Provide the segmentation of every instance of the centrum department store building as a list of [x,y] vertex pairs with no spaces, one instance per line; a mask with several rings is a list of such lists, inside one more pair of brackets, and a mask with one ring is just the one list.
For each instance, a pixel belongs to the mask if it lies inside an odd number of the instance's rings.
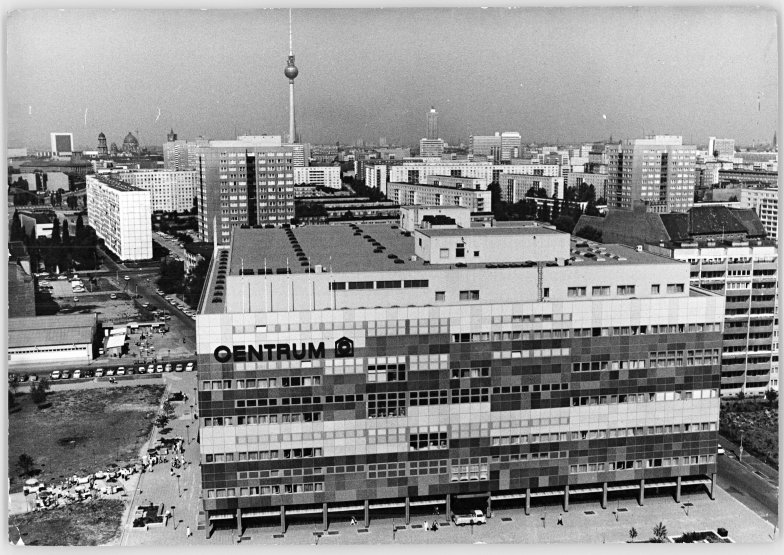
[[200,436],[204,508],[208,522],[247,526],[251,519],[272,518],[284,527],[292,515],[370,516],[377,509],[400,511],[407,519],[411,506],[438,504],[444,512],[469,506],[490,510],[496,500],[518,500],[527,507],[536,496],[560,495],[567,511],[570,495],[589,494],[606,506],[608,491],[634,489],[643,503],[646,488],[672,487],[678,499],[682,484],[705,484],[711,493],[715,480],[723,297],[688,286],[690,265],[623,246],[576,242],[569,235],[541,227],[401,230],[394,225],[357,225],[270,229],[234,229],[231,244],[214,255],[197,319]]

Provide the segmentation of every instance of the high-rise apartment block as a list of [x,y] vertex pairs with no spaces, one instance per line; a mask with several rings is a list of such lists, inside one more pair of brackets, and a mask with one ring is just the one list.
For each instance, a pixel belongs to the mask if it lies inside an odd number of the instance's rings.
[[693,204],[694,191],[696,179],[696,147],[682,145],[682,136],[661,136],[657,135],[639,139],[626,140],[619,144],[607,145],[606,151],[608,158],[608,206],[629,210],[638,205],[644,205],[648,211],[660,213],[687,211]]
[[282,145],[280,136],[241,136],[234,140],[209,140],[206,145],[195,146],[198,167],[197,205],[199,217],[199,236],[202,241],[211,241],[215,235],[219,244],[229,243],[232,228],[244,225],[253,226],[270,224],[277,225],[288,223],[294,216],[294,188],[293,161],[294,149],[289,145]]
[[740,208],[752,208],[757,214],[764,228],[768,238],[777,242],[779,221],[778,212],[778,188],[772,187],[762,187],[760,188],[742,188],[740,198]]
[[104,245],[123,261],[152,259],[152,228],[151,217],[152,211],[151,192],[128,184],[112,177],[87,175],[86,180],[87,207],[90,226],[94,229],[98,237],[104,240]]
[[489,136],[473,136],[469,137],[469,153],[475,156],[477,155],[484,156],[496,163],[500,163],[502,155],[502,142],[500,134],[496,133],[495,135]]
[[430,140],[434,140],[439,139],[438,128],[438,113],[433,106],[427,114],[427,133],[426,138]]
[[440,139],[428,139],[424,138],[420,140],[420,156],[424,158],[433,157],[440,158],[444,152],[444,141]]
[[503,132],[501,135],[501,161],[508,161],[514,158],[520,157],[521,143],[522,142],[520,133],[516,132]]
[[531,189],[541,189],[545,191],[546,197],[564,199],[564,179],[561,177],[547,177],[535,175],[519,175],[502,173],[500,177],[501,200],[505,202],[514,203],[524,199],[527,192]]
[[570,241],[569,235],[541,227],[515,228],[416,229],[411,233],[386,225],[233,230],[230,248],[221,248],[213,259],[196,320],[198,369],[201,490],[207,535],[212,522],[229,522],[240,528],[262,518],[285,525],[291,514],[345,515],[346,506],[366,518],[378,510],[407,512],[410,505],[437,507],[443,515],[462,508],[488,508],[499,499],[517,499],[528,507],[533,497],[559,496],[568,510],[570,495],[589,495],[607,507],[607,490],[633,490],[643,499],[646,489],[671,487],[679,501],[681,484],[707,484],[712,493],[715,480],[723,296],[689,287],[689,266],[627,247]]
[[731,162],[735,155],[735,139],[718,139],[710,136],[708,146],[708,155],[719,161]]
[[150,191],[153,211],[170,211],[185,212],[193,209],[198,175],[196,170],[127,170],[112,173],[116,178],[138,188]]

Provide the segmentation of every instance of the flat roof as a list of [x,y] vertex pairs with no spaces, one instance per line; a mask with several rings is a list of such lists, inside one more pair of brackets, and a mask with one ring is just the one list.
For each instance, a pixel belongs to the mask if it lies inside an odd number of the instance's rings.
[[111,177],[105,174],[100,174],[92,177],[99,182],[113,189],[124,192],[135,192],[144,191],[146,190],[132,185],[119,179]]
[[562,232],[545,227],[535,226],[521,226],[519,227],[489,227],[446,229],[419,229],[418,231],[424,235],[429,237],[452,236],[495,236],[518,235],[543,235],[548,234],[552,235],[564,233]]
[[92,343],[96,319],[95,315],[64,315],[62,316],[47,316],[12,318],[8,318],[8,349],[37,346],[79,344]]

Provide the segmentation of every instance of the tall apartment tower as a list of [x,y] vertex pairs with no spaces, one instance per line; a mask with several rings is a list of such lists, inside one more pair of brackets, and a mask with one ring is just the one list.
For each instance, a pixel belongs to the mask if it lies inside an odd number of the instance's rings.
[[606,152],[608,159],[608,206],[628,210],[642,206],[649,212],[663,213],[672,212],[685,212],[692,206],[696,179],[696,147],[692,145],[683,145],[681,136],[656,135],[638,139],[626,140],[618,144],[607,145]]
[[501,161],[509,161],[513,158],[518,158],[520,154],[521,144],[521,135],[517,132],[503,132],[501,135]]
[[212,241],[215,233],[219,244],[229,243],[232,228],[240,226],[281,225],[290,221],[294,216],[294,188],[293,167],[294,149],[292,145],[283,145],[280,136],[241,136],[234,140],[211,140],[192,147],[196,160],[197,177],[196,192],[200,241]]
[[438,139],[438,113],[432,105],[431,108],[427,115],[427,134],[426,138],[430,140]]
[[291,10],[290,8],[289,21],[290,50],[288,58],[288,64],[284,71],[285,76],[289,79],[289,143],[294,143],[297,141],[295,125],[294,98],[294,80],[298,75],[298,69],[295,65],[295,57],[293,53],[292,24],[291,26]]
[[101,131],[98,136],[98,149],[97,147],[98,156],[108,156],[108,149],[105,134]]

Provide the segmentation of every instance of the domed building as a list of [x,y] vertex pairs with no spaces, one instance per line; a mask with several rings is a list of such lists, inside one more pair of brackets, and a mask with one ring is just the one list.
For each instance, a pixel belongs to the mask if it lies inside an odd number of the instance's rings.
[[130,132],[126,136],[123,141],[122,150],[123,153],[134,154],[139,154],[139,143],[137,138]]

